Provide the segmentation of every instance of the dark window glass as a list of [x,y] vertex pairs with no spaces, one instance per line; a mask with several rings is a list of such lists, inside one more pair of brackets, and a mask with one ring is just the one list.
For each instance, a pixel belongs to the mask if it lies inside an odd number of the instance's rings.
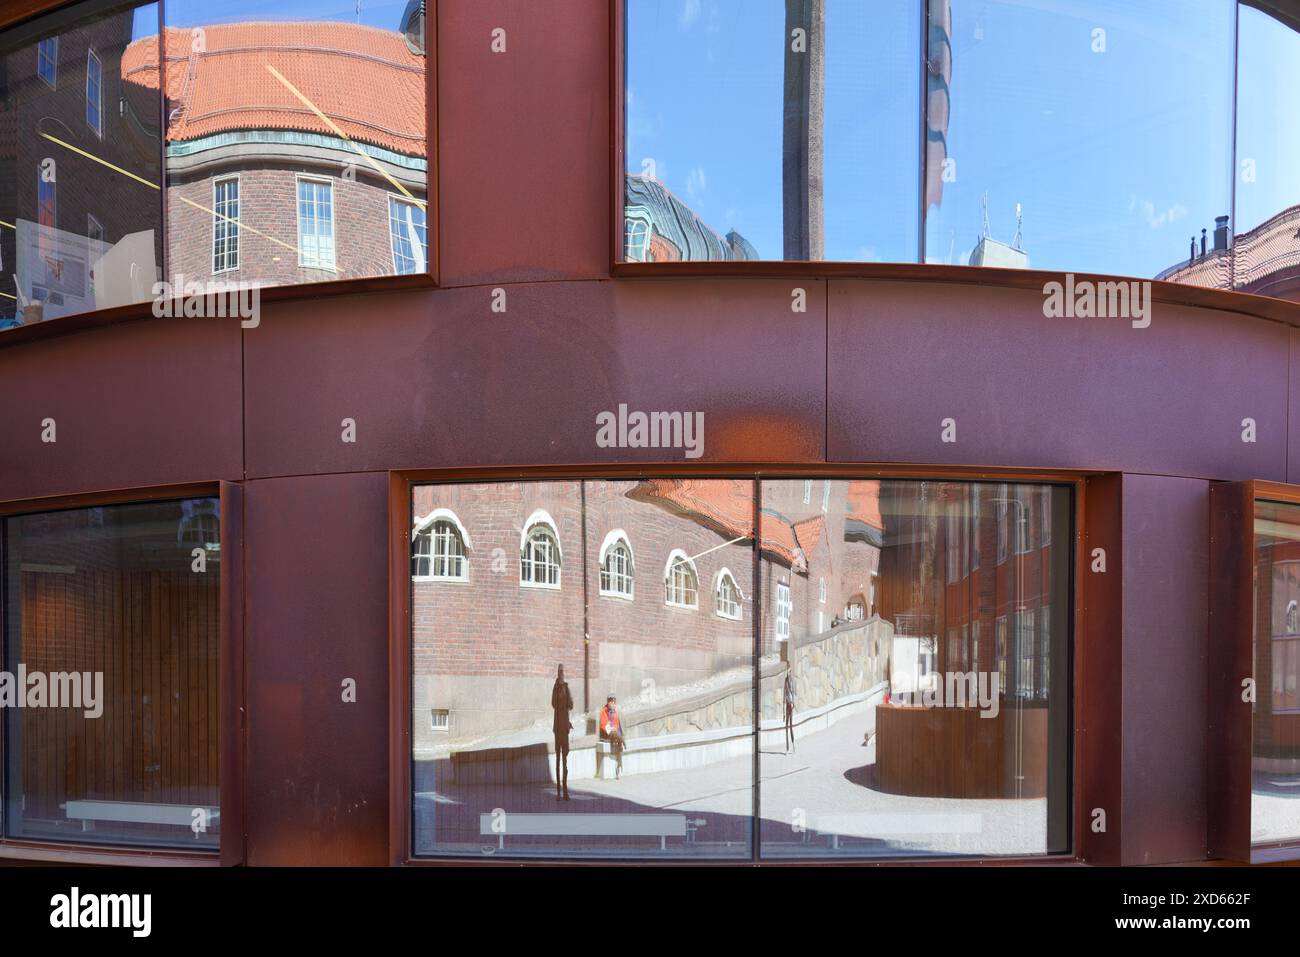
[[[160,106],[155,78],[136,68],[135,52],[143,47],[157,48],[158,4],[106,3],[87,8],[73,6],[0,33],[0,124],[7,132],[0,153],[0,322],[0,330],[121,304],[150,301],[162,265],[161,210]],[[92,214],[102,228],[94,237],[82,230]]]
[[4,836],[24,839],[211,849],[218,845],[218,702],[220,561],[219,510],[217,499],[192,499],[30,514],[3,520],[3,672],[0,677],[5,765]]
[[916,261],[919,183],[921,22],[919,0],[866,4],[853,0],[723,0],[707,3],[628,0],[626,11],[626,192],[624,260],[641,262],[771,260]]
[[1254,678],[1251,837],[1255,846],[1300,841],[1300,506],[1257,501],[1255,515],[1255,565]]
[[[1069,706],[1067,669],[1047,664],[1067,661],[1069,549],[1046,546],[1013,550],[1002,565],[988,560],[974,567],[948,561],[971,521],[993,522],[1003,507],[1037,526],[1057,525],[1054,541],[1069,542],[1069,493],[1066,489],[974,483],[877,480],[835,481],[826,513],[803,504],[800,481],[762,483],[763,520],[760,577],[763,591],[792,594],[792,616],[762,623],[761,846],[764,858],[1030,855],[1068,851]],[[830,608],[852,607],[876,579],[875,606],[867,618],[855,611],[822,623],[813,611],[823,576]],[[997,637],[991,647],[979,648],[981,628]],[[973,539],[993,545],[992,529]]]

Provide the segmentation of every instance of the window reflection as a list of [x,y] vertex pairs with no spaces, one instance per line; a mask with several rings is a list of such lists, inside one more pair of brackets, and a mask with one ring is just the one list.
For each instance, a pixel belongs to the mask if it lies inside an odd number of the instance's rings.
[[1226,240],[1221,255],[1200,244],[1201,230],[1229,213],[1234,5],[1230,0],[1163,0],[1137,5],[1119,0],[1093,0],[1081,5],[1031,4],[1007,0],[930,0],[930,103],[942,105],[942,116],[930,116],[926,262],[1074,270],[1153,277],[1189,257],[1189,235],[1196,236],[1195,260],[1201,284],[1227,286]]
[[[414,852],[421,854],[472,855],[749,857],[753,758],[752,481],[647,479],[640,481],[589,481],[422,485],[413,490],[412,584]],[[438,524],[455,530],[459,576],[438,578]]]
[[158,96],[131,67],[131,51],[136,44],[156,43],[159,21],[158,4],[97,4],[92,13],[76,8],[13,28],[0,36],[0,123],[6,131],[0,143],[0,330],[111,306],[149,300],[162,263],[159,131],[161,127]]
[[626,9],[626,155],[624,260],[638,262],[784,260],[915,261],[917,257],[918,86],[920,0],[867,4],[854,0],[723,0],[700,4],[660,0],[629,0]]
[[[1055,487],[885,480],[822,481],[815,497],[800,479],[762,482],[757,543],[753,535],[755,484],[749,480],[659,479],[427,485],[414,488],[412,542],[414,850],[419,854],[748,857],[754,787],[759,784],[761,853],[768,857],[1038,854],[1068,850],[1068,548],[1068,491]],[[455,553],[458,574],[438,576],[438,556]],[[761,781],[754,781],[754,743],[758,742]],[[1011,546],[999,557],[997,524]]]
[[[1033,486],[879,480],[830,482],[829,509],[809,507],[799,481],[767,481],[762,484],[761,569],[765,593],[775,595],[776,627],[763,629],[761,754],[762,849],[765,857],[979,855],[1039,854],[1067,850],[1067,690],[1048,662],[1064,658],[1068,553],[1051,547],[1051,524],[1068,522],[1067,491]],[[863,595],[875,580],[873,606],[864,616]],[[981,631],[995,635],[993,648],[980,648]]]
[[1255,581],[1254,674],[1257,692],[1253,710],[1253,737],[1251,835],[1253,844],[1263,845],[1300,840],[1300,630],[1300,506],[1257,501],[1255,517]]
[[[404,0],[370,0],[356,7],[316,9],[290,0],[247,0],[215,9],[207,0],[166,0],[164,50],[166,64],[168,245],[170,273],[201,283],[220,273],[222,281],[275,285],[428,271],[424,32],[422,5]],[[144,42],[133,50],[134,62],[158,89],[158,45]]]

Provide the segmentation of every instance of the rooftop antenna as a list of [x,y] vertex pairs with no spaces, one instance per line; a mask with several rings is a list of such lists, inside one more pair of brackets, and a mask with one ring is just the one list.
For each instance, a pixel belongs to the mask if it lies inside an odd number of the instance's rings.
[[1023,218],[1022,207],[1019,201],[1016,205],[1016,210],[1017,226],[1014,238],[1012,242],[1012,248],[1019,250],[1021,247]]
[[982,228],[981,239],[989,237],[991,234],[987,204],[987,190],[981,195]]

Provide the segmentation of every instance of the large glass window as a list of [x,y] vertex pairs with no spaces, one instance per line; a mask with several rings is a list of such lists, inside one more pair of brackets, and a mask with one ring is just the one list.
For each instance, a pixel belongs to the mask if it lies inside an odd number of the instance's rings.
[[[156,82],[134,67],[135,50],[158,47],[159,4],[107,3],[70,8],[20,25],[0,33],[0,128],[6,130],[0,163],[0,330],[151,298],[162,264],[160,107]],[[92,215],[101,228],[95,235],[83,227]]]
[[216,849],[219,835],[218,776],[219,603],[221,550],[217,499],[195,499],[88,508],[4,518],[0,554],[3,566],[3,672],[0,676],[0,719],[3,724],[4,777],[3,834],[8,837],[36,840]]
[[[413,851],[425,855],[596,857],[750,858],[754,733],[752,628],[738,615],[688,614],[665,603],[665,565],[682,572],[674,588],[698,587],[699,580],[729,582],[719,601],[744,605],[736,580],[752,580],[752,481],[647,479],[418,485],[413,490],[413,515],[451,509],[474,534],[468,586],[449,589],[416,577],[412,582]],[[546,555],[562,553],[586,579],[561,589],[518,588],[498,556],[518,546],[521,532]],[[621,582],[644,575],[640,589]],[[637,543],[636,566],[628,542]]]
[[1255,546],[1254,679],[1251,824],[1252,844],[1262,846],[1300,841],[1300,616],[1295,609],[1300,608],[1300,505],[1257,501],[1254,520]]
[[[406,0],[370,0],[357,4],[312,5],[294,0],[246,0],[230,8],[204,0],[164,0],[166,58],[168,246],[170,271],[202,283],[217,271],[207,251],[213,179],[238,173],[241,203],[235,226],[240,240],[238,267],[223,272],[222,280],[275,285],[428,271],[427,239],[426,50],[423,4]],[[157,82],[157,45],[138,51],[139,68]]]
[[[964,548],[956,516],[995,515],[995,501],[1023,502],[1034,525],[1060,525],[1057,541],[1068,541],[1069,491],[1055,486],[1042,495],[1033,487],[976,483],[879,480],[842,480],[824,531],[814,538],[807,529],[798,481],[763,481],[764,529],[760,574],[766,588],[785,580],[800,594],[825,575],[833,607],[852,601],[878,573],[881,597],[875,614],[816,630],[795,617],[788,640],[765,643],[760,664],[763,685],[760,761],[761,848],[764,857],[995,855],[1039,854],[1068,851],[1068,693],[1061,674],[1048,677],[1040,665],[1052,641],[1063,657],[1068,624],[1063,616],[1049,631],[1046,622],[1066,608],[1070,561],[1068,549],[1017,550],[1005,564],[971,568],[949,562],[949,552]],[[996,658],[981,656],[978,648],[981,624],[998,635]],[[783,520],[800,551],[786,552],[777,522]],[[1007,619],[1017,622],[1015,638],[1007,636]],[[1035,643],[1035,620],[1044,622]]]
[[[1048,668],[1049,658],[1068,662],[1070,551],[1049,543],[1070,541],[1070,490],[1061,487],[880,479],[832,481],[829,511],[796,480],[656,479],[416,485],[413,514],[453,511],[476,532],[470,588],[441,588],[418,573],[428,547],[413,542],[412,668],[414,852],[425,855],[750,857],[755,794],[760,856],[765,858],[1035,855],[1069,851],[1069,696],[1066,670]],[[994,515],[998,499],[1024,503],[1032,528],[1056,527],[1050,542],[947,577],[948,549],[965,547],[945,531],[948,516]],[[584,556],[585,585],[548,590],[519,589],[493,561],[523,531],[525,546],[537,528],[567,556]],[[695,614],[701,581],[712,593],[712,614]],[[617,586],[623,574],[665,588]],[[981,626],[998,639],[980,649]],[[754,537],[756,491],[763,528]],[[627,541],[638,543],[634,571]]]
[[623,259],[639,262],[773,260],[916,261],[918,255],[920,0],[866,4],[853,0],[722,0],[705,4],[663,0],[628,0],[626,8],[626,211]]

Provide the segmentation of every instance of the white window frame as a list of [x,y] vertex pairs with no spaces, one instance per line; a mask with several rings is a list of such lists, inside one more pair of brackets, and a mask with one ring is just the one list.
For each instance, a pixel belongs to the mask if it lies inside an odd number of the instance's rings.
[[[407,274],[416,275],[428,272],[427,238],[428,234],[428,208],[410,200],[403,199],[389,193],[388,219],[390,234],[390,245],[394,274]],[[408,273],[399,272],[397,245],[397,238],[393,231],[393,211],[395,207],[404,207],[408,209],[418,209],[423,212],[426,220],[425,226],[426,242],[423,246],[419,243],[414,224],[409,218],[403,220],[412,234],[404,237],[411,245],[414,258],[415,268]]]
[[[215,177],[212,181],[212,200],[213,220],[212,249],[213,275],[238,270],[240,266],[241,246],[239,205],[242,201],[242,186],[239,173]],[[234,220],[226,223],[227,229],[233,229],[234,264],[219,269],[215,268],[217,255],[216,248],[217,239],[216,232],[217,224],[220,218],[217,191],[219,186],[233,181],[235,185],[235,215],[231,218],[228,213],[220,214]],[[226,259],[230,259],[231,235],[228,233]]]
[[778,582],[775,589],[776,611],[775,637],[778,642],[789,640],[791,633],[791,624],[793,605],[789,583]]
[[[93,48],[87,48],[86,82],[85,86],[86,100],[86,118],[87,126],[93,130],[98,138],[103,139],[104,116],[103,111],[103,89],[104,77],[102,61]],[[89,114],[91,99],[91,65],[92,61],[97,69],[98,79],[95,92],[95,103],[98,125],[91,124]]]
[[[624,255],[625,261],[634,262],[648,262],[652,243],[653,227],[648,208],[642,205],[637,205],[624,208]],[[629,228],[634,223],[644,226],[645,232],[645,237],[640,250],[640,258],[633,256],[628,243]]]
[[819,577],[819,604],[825,604],[827,599],[827,589],[825,577]]
[[[534,512],[524,524],[520,540],[520,587],[560,591],[562,584],[562,569],[563,563],[562,550],[556,524],[547,511],[538,509]],[[545,534],[550,538],[554,551],[555,583],[525,579],[524,574],[526,550],[535,533]],[[535,568],[537,563],[535,558],[529,566]]]
[[[724,567],[715,576],[714,592],[715,602],[715,611],[718,617],[728,620],[739,621],[743,619],[743,595],[734,576],[728,568]],[[723,586],[728,582],[735,595],[734,603],[735,608],[734,612],[724,611],[722,595]]]
[[830,480],[824,480],[823,487],[823,492],[821,510],[824,514],[828,512],[830,499],[831,488],[831,484]]
[[[59,39],[58,34],[39,40],[37,46],[37,76],[52,89],[57,89]],[[52,44],[52,55],[49,59],[51,67],[52,77],[47,79],[42,72],[41,67],[44,46],[47,42]]]
[[1053,487],[1048,485],[1042,487],[1040,494],[1042,498],[1041,508],[1042,510],[1040,530],[1040,546],[1050,546],[1052,537],[1052,497]]
[[[431,731],[438,734],[447,734],[450,730],[450,709],[431,709],[430,720],[431,718]],[[444,719],[441,724],[437,721],[440,716]]]
[[[422,535],[428,534],[429,546],[428,556],[430,575],[412,575],[414,581],[433,581],[465,583],[469,581],[469,553],[473,547],[468,531],[457,515],[448,508],[435,508],[429,515],[415,520],[412,532],[413,558],[419,557],[414,551],[414,546]],[[438,554],[436,550],[436,528],[437,524],[447,524],[453,528],[460,541],[463,575],[439,575],[432,572]]]
[[810,480],[805,480],[803,483],[803,504],[807,505],[811,504],[812,486],[814,481]]
[[[337,273],[338,247],[337,217],[335,215],[336,199],[333,181],[330,177],[313,176],[300,174],[295,176],[294,205],[296,220],[296,242],[298,250],[298,264],[300,268],[308,268]],[[331,259],[329,265],[313,264],[306,262],[303,248],[301,184],[308,183],[327,186],[330,195]],[[316,234],[318,252],[320,234]]]
[[[666,606],[692,610],[697,610],[699,606],[699,578],[698,571],[693,560],[682,549],[674,549],[669,556],[664,568],[665,602]],[[685,602],[678,600],[675,596],[679,590],[674,581],[674,575],[679,565],[687,571],[693,580],[693,588],[694,598],[693,602]]]
[[[629,601],[634,600],[635,582],[635,556],[627,534],[623,529],[619,528],[611,531],[606,535],[598,554],[598,592],[600,596]],[[607,576],[612,584],[617,582],[619,578],[606,568],[606,564],[620,546],[627,552],[627,566],[625,576],[627,584],[626,591],[616,588],[606,588],[605,583]]]

